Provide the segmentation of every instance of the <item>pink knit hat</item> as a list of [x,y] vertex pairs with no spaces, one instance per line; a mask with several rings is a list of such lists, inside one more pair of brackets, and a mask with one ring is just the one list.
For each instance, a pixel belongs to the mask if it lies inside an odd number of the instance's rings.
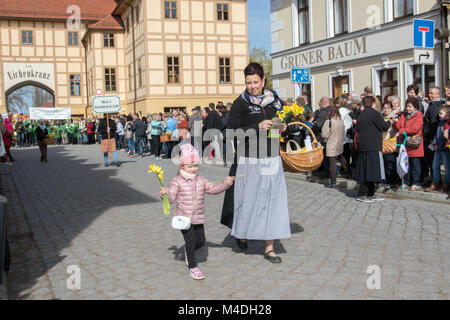
[[184,144],[179,148],[181,149],[180,154],[179,161],[180,159],[180,165],[190,164],[199,163],[200,159],[198,152],[191,144]]

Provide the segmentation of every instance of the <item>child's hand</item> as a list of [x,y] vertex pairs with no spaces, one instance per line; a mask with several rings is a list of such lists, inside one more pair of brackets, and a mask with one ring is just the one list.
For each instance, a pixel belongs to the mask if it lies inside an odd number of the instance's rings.
[[160,197],[163,198],[163,196],[167,194],[167,188],[165,188],[161,187],[160,190]]
[[229,176],[224,180],[230,185],[232,185],[234,180],[235,180],[235,177]]

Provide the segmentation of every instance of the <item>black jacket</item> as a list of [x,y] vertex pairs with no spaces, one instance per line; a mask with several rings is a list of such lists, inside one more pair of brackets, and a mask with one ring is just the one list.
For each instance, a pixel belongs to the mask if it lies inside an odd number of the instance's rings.
[[434,135],[436,132],[439,121],[439,110],[445,101],[440,100],[431,102],[424,116],[423,127],[423,135],[426,146],[428,146],[429,142],[433,139]]
[[205,123],[204,130],[212,129],[216,129],[221,130],[221,122],[219,113],[215,110],[211,110],[209,113],[208,117],[206,118]]
[[323,143],[323,140],[321,134],[323,125],[328,118],[331,107],[327,106],[321,110],[316,110],[314,123],[314,127],[312,129],[314,132],[318,140]]
[[[276,115],[277,110],[271,105],[264,108],[250,103],[246,101],[241,97],[238,97],[233,103],[229,118],[228,129],[241,129],[245,132],[251,129],[256,133],[256,148],[254,144],[250,149],[250,141],[248,137],[245,138],[245,157],[256,157],[261,158],[267,156],[264,154],[260,154],[259,147],[259,123],[265,120],[271,120],[278,115]],[[268,157],[272,156],[270,145],[272,139],[267,139],[267,155]],[[257,150],[257,155],[252,151]],[[244,143],[242,140],[240,143]],[[240,151],[238,147],[237,151]],[[240,153],[239,156],[243,156]],[[279,156],[277,154],[273,156]],[[267,135],[268,131],[265,134]]]
[[39,141],[41,141],[48,136],[48,131],[46,127],[43,131],[39,126],[38,126],[36,130],[36,134],[38,142]]
[[357,119],[356,132],[356,140],[357,150],[361,152],[376,151],[382,151],[382,143],[383,137],[382,133],[390,128],[391,124],[389,121],[385,121],[380,113],[374,109],[370,108],[365,108],[359,115]]
[[225,112],[220,119],[221,121],[221,131],[227,130],[226,129],[228,125],[229,121],[230,112]]
[[[105,118],[104,118],[100,120],[98,128],[98,132],[101,134],[101,138],[104,139],[108,139],[107,127],[107,123]],[[117,129],[114,120],[110,119],[109,118],[110,135],[110,139],[113,139],[115,135]]]
[[135,134],[135,138],[145,138],[146,136],[146,129],[141,119],[137,118],[134,122],[131,128],[131,129]]

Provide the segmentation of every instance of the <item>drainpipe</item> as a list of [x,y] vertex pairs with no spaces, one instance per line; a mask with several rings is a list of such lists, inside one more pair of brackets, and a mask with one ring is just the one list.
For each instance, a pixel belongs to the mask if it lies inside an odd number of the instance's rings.
[[[86,97],[86,105],[85,116],[88,117],[89,101],[89,97],[88,72],[87,64],[88,64],[87,50],[87,46],[84,44],[83,43],[85,54],[85,75]],[[85,24],[86,30],[88,29],[88,25],[87,23]]]
[[132,36],[133,57],[133,65],[134,91],[134,99],[133,103],[134,107],[134,113],[136,113],[136,106],[137,94],[136,65],[136,60],[135,43],[134,14],[134,7],[126,2],[123,3],[131,8],[131,12]]

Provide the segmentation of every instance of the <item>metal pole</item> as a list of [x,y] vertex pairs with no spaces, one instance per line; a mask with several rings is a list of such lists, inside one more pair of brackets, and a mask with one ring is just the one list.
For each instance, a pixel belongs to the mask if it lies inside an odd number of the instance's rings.
[[[110,132],[109,119],[109,115],[107,112],[106,116],[107,122],[107,131],[108,139],[108,144],[110,144],[110,140],[109,142],[110,138],[111,140],[110,136]],[[109,146],[108,145],[109,161],[111,161],[111,151]]]
[[425,84],[425,65],[422,65],[422,80],[421,78],[422,82],[421,83],[423,92],[424,94],[424,98],[426,97]]

